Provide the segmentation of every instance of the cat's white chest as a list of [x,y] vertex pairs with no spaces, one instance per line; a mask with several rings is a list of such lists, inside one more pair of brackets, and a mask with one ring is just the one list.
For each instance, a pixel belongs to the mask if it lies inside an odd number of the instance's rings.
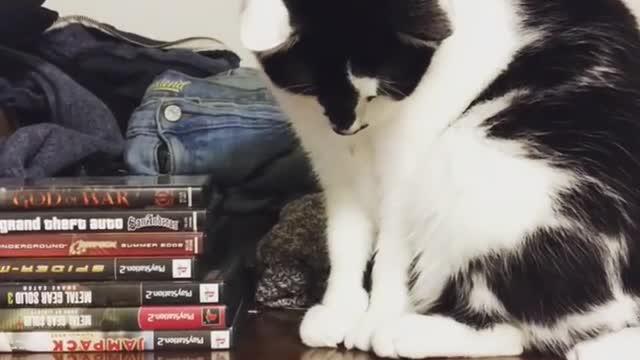
[[[542,161],[531,158],[526,143],[489,137],[483,125],[487,112],[478,110],[469,113],[441,131],[414,136],[420,129],[419,125],[409,131],[393,131],[389,128],[378,130],[376,145],[376,172],[381,180],[378,190],[389,201],[381,203],[379,210],[380,217],[393,216],[401,210],[405,223],[405,236],[416,253],[422,253],[421,267],[426,278],[415,297],[427,302],[435,301],[447,279],[474,258],[488,254],[496,250],[517,250],[528,233],[542,227],[565,226],[554,208],[555,196],[562,190],[573,185],[574,178]],[[397,121],[387,126],[408,126]]]
[[[528,157],[529,150],[525,143],[488,137],[485,130],[481,125],[485,119],[474,118],[485,114],[473,111],[437,135],[414,136],[409,139],[383,140],[387,144],[404,144],[400,146],[387,146],[377,157],[377,173],[381,176],[388,174],[405,174],[406,178],[391,175],[392,182],[382,182],[384,187],[379,189],[382,193],[393,192],[404,204],[408,217],[413,219],[411,232],[424,234],[419,242],[441,242],[464,245],[464,253],[471,253],[493,247],[510,247],[528,231],[534,231],[538,226],[558,224],[553,208],[554,196],[558,191],[571,185],[572,177],[539,160]],[[410,171],[399,167],[413,167]],[[386,209],[380,209],[383,215]]]
[[[494,246],[509,246],[526,232],[531,231],[544,224],[555,223],[555,215],[553,211],[553,195],[570,180],[563,174],[554,170],[547,164],[527,157],[526,145],[516,142],[486,138],[482,129],[462,127],[452,127],[433,143],[432,149],[425,152],[424,167],[419,168],[413,181],[415,185],[416,213],[432,214],[434,220],[432,225],[424,224],[431,231],[442,236],[455,243],[464,242],[470,251],[480,242],[478,249],[485,249],[490,243]],[[418,183],[419,178],[423,179],[422,184]]]

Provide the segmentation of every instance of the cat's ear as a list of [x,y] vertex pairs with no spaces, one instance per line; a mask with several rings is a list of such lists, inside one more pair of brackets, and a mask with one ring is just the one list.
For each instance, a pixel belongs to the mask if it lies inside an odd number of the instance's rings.
[[250,50],[256,52],[268,51],[282,45],[287,42],[292,34],[293,30],[290,24],[290,19],[289,12],[282,0],[244,0],[244,3],[241,14],[241,23],[240,27],[241,37],[244,46]]

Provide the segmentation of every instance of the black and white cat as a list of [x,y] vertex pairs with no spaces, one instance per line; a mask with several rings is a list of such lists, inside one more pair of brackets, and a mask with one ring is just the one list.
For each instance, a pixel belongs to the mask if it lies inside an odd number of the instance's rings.
[[[348,348],[371,350],[382,357],[455,357],[514,356],[530,351],[566,355],[570,360],[633,359],[640,355],[640,41],[635,19],[621,0],[245,0],[241,26],[244,45],[255,51],[276,95],[310,156],[326,195],[331,273],[324,301],[308,311],[299,330],[304,344],[315,347],[334,347],[342,343]],[[363,289],[363,275],[368,262],[375,253],[371,292]]]

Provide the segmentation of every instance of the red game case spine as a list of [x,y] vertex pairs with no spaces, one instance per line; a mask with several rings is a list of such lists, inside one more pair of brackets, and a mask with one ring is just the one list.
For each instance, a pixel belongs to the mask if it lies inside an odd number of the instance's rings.
[[41,309],[37,308],[17,309],[0,309],[0,331],[143,331],[168,330],[220,330],[231,326],[229,319],[233,318],[227,314],[228,309],[227,305],[212,305],[208,306],[165,306],[110,308],[53,308]]
[[203,250],[203,233],[166,233],[89,233],[9,235],[2,236],[0,243],[0,257],[22,258],[27,257],[104,257],[159,256],[188,256],[201,254]]
[[162,330],[140,331],[62,331],[0,332],[0,353],[108,353],[162,351],[172,351],[207,352],[213,350],[229,350],[236,346],[239,330],[246,320],[247,310],[247,304],[242,301],[234,312],[233,323],[228,328],[219,330]]
[[102,352],[69,352],[38,354],[28,354],[0,353],[0,360],[232,360],[231,351],[226,350],[216,351],[200,351],[192,352],[188,350],[180,350],[178,351],[164,351],[154,352],[150,351],[138,352],[112,352],[108,353]]
[[127,352],[166,351],[197,351],[228,350],[235,346],[235,329],[219,330],[163,331],[108,332],[94,331],[89,332],[75,331],[6,332],[0,332],[0,352],[5,353],[104,353]]

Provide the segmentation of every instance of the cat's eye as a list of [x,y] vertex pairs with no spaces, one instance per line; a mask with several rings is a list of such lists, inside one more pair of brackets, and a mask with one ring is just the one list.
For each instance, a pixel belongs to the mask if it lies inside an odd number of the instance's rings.
[[369,102],[373,101],[377,96],[368,96],[367,98],[366,96],[366,101]]

